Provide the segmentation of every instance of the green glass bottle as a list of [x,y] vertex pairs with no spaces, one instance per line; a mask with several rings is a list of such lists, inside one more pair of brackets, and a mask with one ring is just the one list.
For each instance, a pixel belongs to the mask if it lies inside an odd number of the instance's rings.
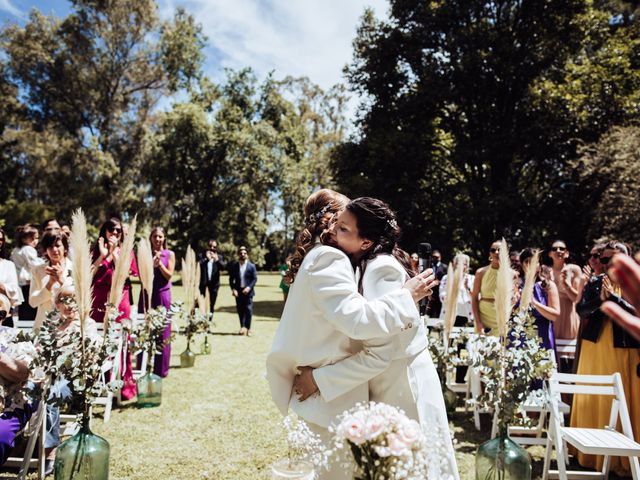
[[532,475],[531,460],[528,452],[510,439],[506,431],[502,431],[499,436],[486,442],[479,446],[476,455],[476,480],[531,480]]
[[205,336],[204,342],[203,343],[201,347],[201,355],[210,355],[212,350],[211,348],[211,344],[208,341],[208,336]]
[[61,444],[57,449],[54,469],[55,475],[55,480],[108,480],[109,474],[109,460],[110,450],[109,443],[103,438],[92,433],[89,427],[89,415],[83,415],[80,431]]
[[138,391],[137,396],[137,405],[141,408],[150,408],[160,406],[162,398],[162,378],[159,376],[151,372],[147,372],[144,376],[140,377],[137,382]]
[[196,355],[190,350],[189,343],[186,350],[180,354],[180,360],[181,368],[186,368],[193,367],[195,362]]

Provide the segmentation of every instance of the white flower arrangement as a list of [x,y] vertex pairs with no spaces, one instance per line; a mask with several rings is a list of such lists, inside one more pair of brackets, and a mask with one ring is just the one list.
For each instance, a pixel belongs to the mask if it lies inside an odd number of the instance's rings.
[[328,464],[328,459],[331,453],[322,442],[319,436],[313,433],[309,428],[305,421],[291,414],[284,418],[282,423],[286,433],[287,455],[288,466],[294,469],[299,462],[308,462],[318,469],[326,468]]
[[530,420],[524,415],[523,406],[527,404],[544,404],[546,400],[546,391],[531,388],[535,381],[541,382],[549,377],[555,366],[548,351],[543,347],[529,310],[525,309],[511,316],[507,324],[508,335],[502,340],[496,337],[482,337],[478,338],[472,358],[473,366],[480,371],[484,385],[484,391],[476,401],[483,407],[498,409],[498,428],[503,431],[510,425],[530,426]]
[[408,418],[402,410],[383,403],[368,402],[359,404],[342,414],[336,427],[330,429],[334,435],[334,443],[335,453],[341,458],[348,458],[350,453],[355,464],[355,478],[359,480],[416,480],[435,479],[446,480],[454,478],[447,470],[447,457],[449,453],[446,445],[443,441],[445,433],[439,428],[429,428],[428,439],[423,432],[419,423]]

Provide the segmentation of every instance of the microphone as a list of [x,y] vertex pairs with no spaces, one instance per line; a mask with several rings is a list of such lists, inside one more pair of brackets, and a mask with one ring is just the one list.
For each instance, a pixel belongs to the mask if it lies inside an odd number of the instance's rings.
[[[420,273],[430,268],[432,261],[432,248],[430,243],[420,243],[418,251],[419,257],[418,268]],[[419,303],[420,316],[426,315],[428,302],[428,300],[425,296]]]

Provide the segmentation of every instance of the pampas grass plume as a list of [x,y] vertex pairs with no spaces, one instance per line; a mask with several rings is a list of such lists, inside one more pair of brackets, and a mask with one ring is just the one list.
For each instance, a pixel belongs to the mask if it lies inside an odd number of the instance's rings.
[[450,262],[447,275],[445,314],[445,327],[446,337],[447,339],[454,325],[457,310],[457,301],[460,285],[462,280],[464,265],[462,260],[459,256],[456,265],[455,270]]
[[520,305],[520,310],[526,310],[531,303],[534,285],[537,277],[539,262],[540,252],[536,251],[529,261],[528,269],[525,277],[525,281],[521,296]]
[[182,260],[182,266],[181,273],[182,281],[185,292],[185,305],[189,313],[193,310],[194,302],[196,298],[196,292],[198,288],[200,268],[198,262],[197,264],[195,253],[192,248],[188,246],[185,256]]
[[153,278],[154,274],[153,269],[153,256],[150,243],[147,238],[142,238],[138,243],[138,266],[141,283],[143,288],[147,295],[146,307],[149,309],[153,287]]
[[510,317],[512,309],[513,287],[513,270],[511,269],[507,243],[503,237],[500,245],[499,254],[500,264],[497,275],[497,284],[495,300],[495,305],[497,316],[497,323],[500,337],[506,337],[508,320]]
[[84,340],[84,328],[86,320],[90,315],[92,304],[92,259],[87,231],[87,225],[85,216],[82,210],[78,209],[72,214],[72,229],[70,237],[70,244],[74,262],[74,267],[72,273],[75,289],[75,295],[80,323],[81,336]]
[[130,273],[137,223],[137,216],[135,216],[130,224],[128,233],[123,242],[118,259],[115,263],[115,270],[113,276],[109,297],[109,303],[117,308],[122,300],[124,284]]

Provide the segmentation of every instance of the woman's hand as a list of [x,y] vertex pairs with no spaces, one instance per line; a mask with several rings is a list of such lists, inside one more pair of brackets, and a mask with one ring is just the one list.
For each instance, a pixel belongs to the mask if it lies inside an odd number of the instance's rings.
[[106,258],[109,254],[109,250],[105,244],[104,238],[100,237],[98,240],[98,247],[100,254],[101,258]]
[[600,298],[602,302],[603,302],[607,301],[613,292],[613,287],[611,281],[608,276],[604,276],[600,293]]
[[410,279],[404,284],[403,288],[407,289],[411,294],[414,301],[417,302],[426,297],[432,294],[433,288],[440,283],[436,280],[432,269],[428,269]]
[[294,391],[298,396],[299,401],[304,401],[312,395],[320,391],[312,375],[314,369],[311,367],[305,366],[299,368],[300,373],[295,376],[293,387]]

